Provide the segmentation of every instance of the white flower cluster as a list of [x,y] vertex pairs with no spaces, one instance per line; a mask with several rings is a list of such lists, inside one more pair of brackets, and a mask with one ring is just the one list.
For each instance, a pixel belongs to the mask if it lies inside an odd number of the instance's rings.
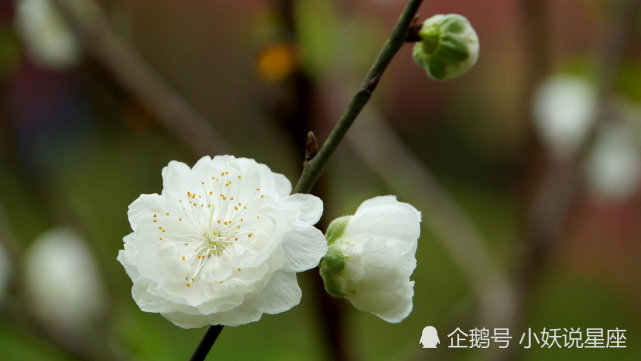
[[[133,282],[132,296],[142,311],[159,313],[178,326],[191,328],[217,324],[235,326],[259,320],[264,313],[275,314],[289,310],[300,302],[301,293],[295,274],[316,267],[323,257],[330,259],[326,237],[314,225],[321,217],[323,205],[319,198],[306,194],[291,194],[291,184],[285,177],[250,159],[227,156],[203,157],[191,169],[183,163],[172,161],[163,170],[163,189],[161,194],[142,195],[130,205],[128,215],[133,232],[124,238],[124,248],[117,256]],[[337,287],[357,308],[374,313],[391,322],[398,322],[408,315],[412,307],[413,283],[408,279],[416,264],[414,257],[419,230],[420,214],[410,205],[398,202],[392,197],[379,197],[363,203],[352,220],[346,223],[341,237],[331,240],[330,249],[339,250],[344,256],[344,266],[331,280],[340,280]]]

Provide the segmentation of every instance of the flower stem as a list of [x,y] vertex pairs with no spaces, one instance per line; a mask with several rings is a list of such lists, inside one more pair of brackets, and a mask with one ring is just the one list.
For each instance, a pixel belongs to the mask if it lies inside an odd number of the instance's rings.
[[393,57],[405,42],[409,26],[411,25],[422,0],[409,0],[386,42],[374,62],[358,90],[351,100],[347,108],[315,157],[306,164],[300,177],[294,189],[294,193],[305,193],[309,192],[320,176],[332,155],[342,140],[344,136],[358,115],[369,100],[381,77]]
[[222,330],[224,326],[220,325],[211,325],[207,330],[191,357],[189,361],[203,361],[206,357]]

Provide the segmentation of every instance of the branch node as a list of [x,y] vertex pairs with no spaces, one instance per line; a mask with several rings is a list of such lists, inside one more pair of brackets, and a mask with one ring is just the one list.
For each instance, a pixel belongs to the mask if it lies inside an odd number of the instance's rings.
[[318,152],[318,144],[317,139],[313,131],[309,131],[307,134],[305,154],[304,164],[306,165],[315,157]]
[[421,36],[420,38],[419,32],[422,27],[422,23],[419,21],[421,16],[417,15],[413,18],[412,22],[408,28],[405,40],[405,42],[412,43],[421,41]]

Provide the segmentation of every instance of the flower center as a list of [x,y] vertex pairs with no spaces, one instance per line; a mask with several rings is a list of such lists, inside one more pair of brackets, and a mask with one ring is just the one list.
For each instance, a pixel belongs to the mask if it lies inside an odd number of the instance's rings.
[[[179,232],[170,232],[162,224],[157,228],[161,231],[160,242],[165,235],[167,241],[177,241],[184,244],[184,250],[180,256],[180,260],[187,263],[190,269],[186,277],[186,287],[190,287],[196,280],[205,266],[212,257],[221,257],[225,253],[232,255],[235,250],[234,244],[238,242],[245,243],[250,241],[261,221],[260,209],[265,197],[259,188],[243,186],[241,175],[229,175],[228,171],[220,172],[220,177],[213,176],[200,182],[199,190],[185,192],[186,199],[178,199],[179,207],[182,213],[175,217],[170,216],[170,211],[160,215],[168,221],[173,222],[177,221],[186,234],[179,234]],[[158,217],[154,213],[154,222],[158,222]],[[240,272],[241,268],[236,268],[235,272]]]

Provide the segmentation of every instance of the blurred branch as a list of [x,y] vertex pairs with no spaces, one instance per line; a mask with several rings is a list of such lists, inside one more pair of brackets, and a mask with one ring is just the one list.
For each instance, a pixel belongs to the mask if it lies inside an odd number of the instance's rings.
[[[523,81],[522,91],[517,108],[517,112],[522,120],[525,131],[524,149],[522,153],[522,159],[519,163],[523,165],[519,172],[520,191],[525,204],[529,204],[533,195],[537,172],[541,169],[541,164],[545,159],[545,151],[544,146],[534,126],[534,121],[531,109],[532,100],[537,87],[550,71],[551,66],[549,30],[547,24],[547,6],[545,1],[535,0],[518,0],[523,35],[522,48],[523,65],[525,77]],[[527,210],[521,208],[518,220],[525,220]],[[524,224],[520,224],[520,228],[526,227]]]
[[[275,120],[286,126],[286,130],[290,137],[297,153],[305,148],[304,168],[317,155],[319,147],[316,137],[310,129],[314,129],[314,116],[313,105],[317,92],[317,83],[304,70],[299,62],[288,76],[276,85],[282,89],[282,95],[277,102],[280,106],[278,110],[274,115]],[[314,315],[319,326],[318,330],[325,344],[325,354],[328,359],[335,361],[348,361],[356,359],[354,348],[349,347],[351,339],[347,333],[344,300],[333,297],[326,292],[324,284],[318,272],[310,271],[307,275],[314,293]],[[283,35],[281,40],[291,45],[296,52],[300,49],[299,36],[295,16],[295,0],[273,0],[272,5],[281,24]],[[328,189],[324,178],[321,176],[309,192],[323,199],[327,199]],[[328,224],[327,214],[324,214],[316,225],[320,229],[325,229]]]
[[229,145],[207,119],[196,111],[177,93],[172,89],[156,74],[149,67],[133,48],[119,38],[109,27],[106,19],[99,10],[94,19],[83,19],[75,14],[70,3],[63,0],[53,0],[71,29],[76,32],[86,51],[90,55],[107,70],[134,96],[147,105],[161,125],[178,136],[195,153],[212,155],[227,152],[231,149]]
[[[568,214],[582,185],[582,166],[597,138],[598,125],[607,119],[609,98],[613,90],[614,81],[626,48],[635,33],[635,27],[641,7],[641,0],[620,0],[614,2],[616,11],[607,30],[598,55],[599,92],[598,103],[598,110],[592,127],[585,141],[572,159],[565,161],[552,161],[544,172],[536,190],[526,218],[525,243],[525,252],[519,257],[521,261],[517,277],[517,307],[512,327],[514,330],[522,327],[534,291],[540,282],[545,265],[559,237]],[[514,353],[506,352],[501,355],[500,359],[513,359]]]

